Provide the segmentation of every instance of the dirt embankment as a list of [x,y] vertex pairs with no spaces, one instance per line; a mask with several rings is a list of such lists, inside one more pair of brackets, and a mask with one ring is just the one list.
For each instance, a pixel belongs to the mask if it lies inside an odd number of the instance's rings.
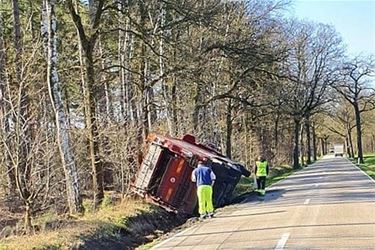
[[[0,249],[29,249],[83,249],[81,250],[101,249],[105,250],[114,249],[132,249],[150,242],[175,229],[182,225],[187,221],[189,217],[185,215],[168,212],[160,207],[152,206],[146,210],[136,212],[133,216],[115,217],[107,219],[94,219],[90,220],[80,219],[59,219],[48,222],[33,235],[28,236],[15,235],[14,232],[9,235],[3,235],[2,240],[0,237]],[[4,228],[13,228],[8,225]]]
[[[169,232],[188,227],[197,222],[197,218],[190,215],[169,212],[155,205],[146,205],[147,209],[136,209],[136,212],[129,216],[123,211],[128,207],[134,206],[131,202],[122,206],[115,206],[103,214],[98,214],[92,218],[88,218],[79,219],[58,217],[35,225],[35,236],[23,236],[15,232],[15,224],[22,219],[22,214],[17,214],[19,218],[13,218],[9,217],[9,220],[0,220],[0,232],[3,227],[8,230],[2,230],[8,235],[0,235],[0,249],[15,249],[14,246],[22,246],[28,249],[101,249],[105,250],[114,249],[132,249],[151,242],[156,239],[165,237]],[[243,194],[232,201],[237,204],[249,194]],[[35,241],[30,238],[38,237],[42,240]],[[56,240],[56,238],[64,239],[66,240]],[[9,211],[8,215],[12,215]]]
[[109,232],[107,227],[107,229],[100,228],[93,234],[82,238],[80,243],[71,247],[75,249],[87,250],[92,249],[104,250],[113,249],[133,249],[137,247],[150,242],[168,232],[185,223],[189,217],[188,216],[165,211],[164,209],[159,208],[155,208],[155,210],[149,213],[144,213],[131,217],[127,218],[125,222],[117,227],[115,225]]

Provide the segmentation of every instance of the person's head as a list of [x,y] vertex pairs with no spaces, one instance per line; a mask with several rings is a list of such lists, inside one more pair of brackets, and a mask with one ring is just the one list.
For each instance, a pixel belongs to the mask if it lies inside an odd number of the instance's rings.
[[197,162],[197,167],[202,166],[200,165],[205,165],[203,160],[201,159],[200,158]]
[[205,158],[203,158],[199,160],[198,161],[198,166],[201,165],[203,165],[209,167],[208,160],[208,159],[204,157]]

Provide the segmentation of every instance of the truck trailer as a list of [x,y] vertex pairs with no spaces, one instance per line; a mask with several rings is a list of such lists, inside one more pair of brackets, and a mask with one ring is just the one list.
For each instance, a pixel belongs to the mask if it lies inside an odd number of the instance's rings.
[[344,145],[342,144],[335,144],[334,147],[334,155],[335,157],[339,156],[343,157],[341,156],[344,156]]
[[174,138],[155,134],[150,134],[147,139],[147,149],[136,178],[132,186],[132,190],[139,196],[159,205],[170,211],[179,212],[190,214],[194,213],[197,203],[196,188],[196,184],[191,181],[191,175],[199,160],[208,159],[217,178],[213,188],[213,199],[214,207],[220,207],[231,202],[233,190],[239,181],[242,175],[246,176],[250,176],[250,172],[242,164],[233,161],[219,152],[215,149],[196,142],[195,137],[191,135],[186,135],[181,139]]

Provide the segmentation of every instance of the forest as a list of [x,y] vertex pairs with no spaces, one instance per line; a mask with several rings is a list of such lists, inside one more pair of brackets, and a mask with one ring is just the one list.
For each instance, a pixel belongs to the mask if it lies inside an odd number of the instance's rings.
[[293,0],[249,0],[245,1],[199,0],[0,0],[0,211],[22,210],[23,231],[31,234],[33,230],[33,218],[48,212],[80,216],[86,213],[83,199],[91,199],[92,210],[99,210],[108,190],[126,198],[142,158],[145,138],[151,132],[179,138],[186,134],[193,134],[199,142],[216,146],[226,155],[251,169],[259,155],[265,156],[273,166],[289,165],[296,169],[311,163],[328,152],[333,143],[343,143],[348,156],[362,163],[365,152],[375,152],[375,128],[374,124],[375,94],[374,84],[375,56],[366,54],[350,55],[339,33],[330,25],[291,18],[288,13],[293,6]]

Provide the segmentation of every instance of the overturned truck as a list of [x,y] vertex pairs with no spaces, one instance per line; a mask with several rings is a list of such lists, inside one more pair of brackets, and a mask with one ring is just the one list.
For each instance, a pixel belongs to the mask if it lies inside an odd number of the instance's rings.
[[194,136],[190,135],[185,135],[183,139],[179,139],[153,134],[147,138],[148,147],[144,158],[132,188],[136,194],[148,199],[169,210],[191,214],[193,213],[197,203],[196,186],[191,180],[191,173],[196,166],[199,160],[208,159],[212,162],[212,168],[217,178],[213,188],[213,197],[214,207],[220,207],[229,203],[234,189],[242,175],[249,176],[250,172],[242,165],[226,157],[210,147],[197,143]]

